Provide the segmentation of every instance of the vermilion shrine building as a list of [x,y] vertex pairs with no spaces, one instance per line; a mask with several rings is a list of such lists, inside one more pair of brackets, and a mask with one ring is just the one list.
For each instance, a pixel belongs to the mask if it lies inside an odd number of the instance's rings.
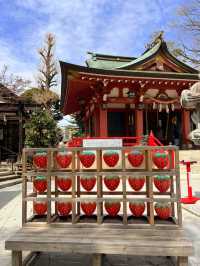
[[60,62],[62,75],[62,92],[61,97],[63,114],[69,114],[78,113],[84,124],[84,131],[87,136],[96,137],[140,136],[149,134],[151,129],[159,140],[165,144],[173,143],[181,146],[185,146],[189,143],[187,137],[193,126],[190,116],[191,110],[183,109],[180,104],[181,91],[190,87],[199,80],[199,75],[197,70],[180,61],[171,54],[161,36],[159,36],[139,58],[98,54],[90,53],[91,58],[86,61],[86,66],[83,66]]

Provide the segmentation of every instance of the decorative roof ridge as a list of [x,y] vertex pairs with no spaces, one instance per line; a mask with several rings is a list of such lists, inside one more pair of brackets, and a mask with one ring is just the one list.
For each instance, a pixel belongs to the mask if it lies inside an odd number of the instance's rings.
[[119,69],[120,69],[128,67],[133,65],[136,64],[140,63],[153,56],[157,53],[158,53],[158,52],[160,48],[162,43],[160,42],[156,43],[155,45],[148,49],[137,58],[128,63],[123,65],[119,67],[116,68]]
[[173,62],[180,65],[184,68],[190,71],[191,72],[183,72],[186,73],[198,73],[200,72],[196,69],[188,65],[181,61],[172,54],[169,50],[166,42],[164,41],[163,36],[163,32],[161,32],[149,46],[149,48],[139,57],[128,63],[118,67],[115,69],[125,69],[128,67],[141,64],[149,59],[150,59],[158,53],[159,53],[160,49],[162,49],[162,50],[166,56],[166,57],[170,58]]
[[164,42],[166,45],[166,42],[165,42],[163,37],[164,31],[162,31],[153,39],[151,43],[146,45],[146,49],[147,48],[142,54],[142,55],[149,51],[150,50],[154,47],[159,44],[160,47]]
[[131,60],[136,59],[136,57],[122,56],[116,55],[102,54],[88,51],[87,54],[89,54],[93,57],[91,58],[96,58],[104,60],[102,59],[106,60],[107,58],[107,60],[112,59],[118,59],[118,60],[122,59],[127,60]]

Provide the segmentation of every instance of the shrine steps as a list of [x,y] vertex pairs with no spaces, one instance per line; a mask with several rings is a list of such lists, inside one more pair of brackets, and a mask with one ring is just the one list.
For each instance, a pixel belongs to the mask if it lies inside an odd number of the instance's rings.
[[21,176],[17,175],[10,170],[5,168],[5,169],[0,168],[0,189],[12,186],[18,184],[22,182],[22,180]]

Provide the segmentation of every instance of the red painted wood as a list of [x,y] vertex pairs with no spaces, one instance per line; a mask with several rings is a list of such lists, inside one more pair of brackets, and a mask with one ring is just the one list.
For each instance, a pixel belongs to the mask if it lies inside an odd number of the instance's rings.
[[135,122],[136,132],[136,136],[139,137],[143,135],[143,110],[135,110]]
[[190,132],[190,111],[186,110],[183,109],[182,112],[182,122],[183,136],[183,140],[184,144],[187,144],[188,142],[188,136]]
[[105,109],[100,109],[99,112],[99,136],[102,137],[107,137],[108,135],[107,117],[107,109],[103,110]]
[[100,114],[99,109],[95,109],[94,112],[94,127],[95,137],[99,137],[100,135]]

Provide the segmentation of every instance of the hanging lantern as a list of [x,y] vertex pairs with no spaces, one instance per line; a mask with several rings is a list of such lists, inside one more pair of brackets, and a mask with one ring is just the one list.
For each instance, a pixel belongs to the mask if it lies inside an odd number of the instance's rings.
[[166,112],[169,113],[169,108],[167,104],[166,107]]
[[153,102],[153,109],[156,109],[157,106],[155,102]]
[[175,109],[175,108],[174,104],[171,104],[172,111],[176,110]]
[[162,104],[160,102],[159,107],[159,112],[163,111],[162,110]]
[[144,96],[145,95],[141,95],[140,98],[140,102],[143,102]]
[[103,101],[107,101],[107,96],[109,95],[105,94],[103,96]]

